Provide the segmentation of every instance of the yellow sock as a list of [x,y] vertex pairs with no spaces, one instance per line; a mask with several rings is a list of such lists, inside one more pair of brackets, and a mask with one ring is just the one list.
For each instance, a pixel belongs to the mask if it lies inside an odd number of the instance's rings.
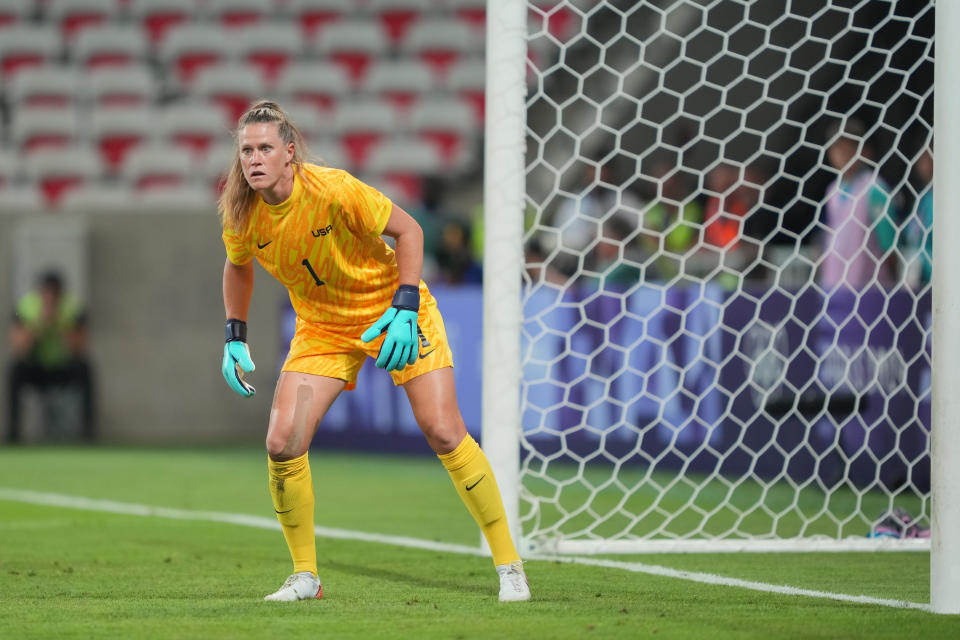
[[275,461],[268,458],[269,484],[275,510],[294,563],[294,572],[308,571],[317,575],[316,550],[314,528],[314,494],[308,457],[306,453],[300,457],[286,461]]
[[491,550],[495,565],[509,564],[520,559],[512,541],[502,500],[492,469],[485,455],[475,440],[468,434],[455,450],[446,454],[437,455],[449,473],[458,493],[479,526]]

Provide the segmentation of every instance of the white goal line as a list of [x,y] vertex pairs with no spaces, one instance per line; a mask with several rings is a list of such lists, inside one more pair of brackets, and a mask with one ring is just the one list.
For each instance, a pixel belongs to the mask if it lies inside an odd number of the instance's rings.
[[[17,502],[38,505],[135,516],[213,522],[270,530],[280,530],[280,524],[273,518],[237,513],[172,508],[10,488],[0,488],[0,501]],[[546,554],[533,554],[529,559],[617,569],[708,584],[737,587],[763,592],[828,599],[845,602],[930,611],[928,604],[858,595],[842,594],[746,580],[704,573],[678,570],[645,563],[616,561],[597,558],[558,556]],[[480,556],[490,555],[485,548],[406,537],[316,526],[315,531],[318,537],[369,542],[426,550]]]

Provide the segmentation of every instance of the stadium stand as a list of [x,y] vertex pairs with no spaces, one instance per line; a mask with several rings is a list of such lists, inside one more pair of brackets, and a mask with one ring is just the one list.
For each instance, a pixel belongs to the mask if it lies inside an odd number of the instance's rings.
[[[483,112],[483,4],[482,0],[24,0],[0,1],[0,142],[13,153],[27,153],[23,170],[0,177],[6,203],[91,208],[97,187],[105,190],[104,209],[125,197],[140,198],[144,186],[176,184],[180,178],[138,177],[150,164],[143,155],[161,150],[168,156],[154,163],[161,167],[187,153],[192,197],[204,191],[210,207],[232,146],[226,134],[252,99],[269,98],[282,103],[303,131],[312,152],[328,164],[379,178],[387,176],[402,188],[401,200],[419,193],[418,181],[428,172],[455,178],[477,167],[468,157],[478,152]],[[59,148],[71,159],[96,157],[73,176],[50,150]],[[397,160],[403,145],[410,145],[405,163]]]

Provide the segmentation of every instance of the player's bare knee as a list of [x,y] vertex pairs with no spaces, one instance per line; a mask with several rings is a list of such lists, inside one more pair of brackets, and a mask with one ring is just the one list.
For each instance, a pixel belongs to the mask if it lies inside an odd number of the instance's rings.
[[439,454],[445,454],[454,450],[460,443],[463,439],[464,435],[461,431],[454,426],[435,423],[420,424],[429,444],[434,451]]

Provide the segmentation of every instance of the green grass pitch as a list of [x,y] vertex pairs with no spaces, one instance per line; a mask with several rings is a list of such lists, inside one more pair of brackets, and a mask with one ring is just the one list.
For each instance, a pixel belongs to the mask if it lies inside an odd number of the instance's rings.
[[[326,591],[324,600],[288,604],[262,602],[262,596],[278,587],[291,569],[280,532],[225,523],[118,514],[0,500],[0,638],[526,638],[960,638],[960,617],[934,615],[924,611],[712,585],[609,568],[531,559],[526,565],[534,596],[530,603],[502,605],[497,602],[497,582],[489,558],[346,539],[318,538],[319,571]],[[253,449],[114,449],[34,447],[0,449],[0,487],[181,509],[272,516],[264,452]],[[478,545],[479,534],[438,462],[429,458],[311,453],[317,500],[317,525],[466,545]],[[914,553],[749,554],[669,555],[613,558],[797,588],[915,602],[929,601],[929,555]]]

